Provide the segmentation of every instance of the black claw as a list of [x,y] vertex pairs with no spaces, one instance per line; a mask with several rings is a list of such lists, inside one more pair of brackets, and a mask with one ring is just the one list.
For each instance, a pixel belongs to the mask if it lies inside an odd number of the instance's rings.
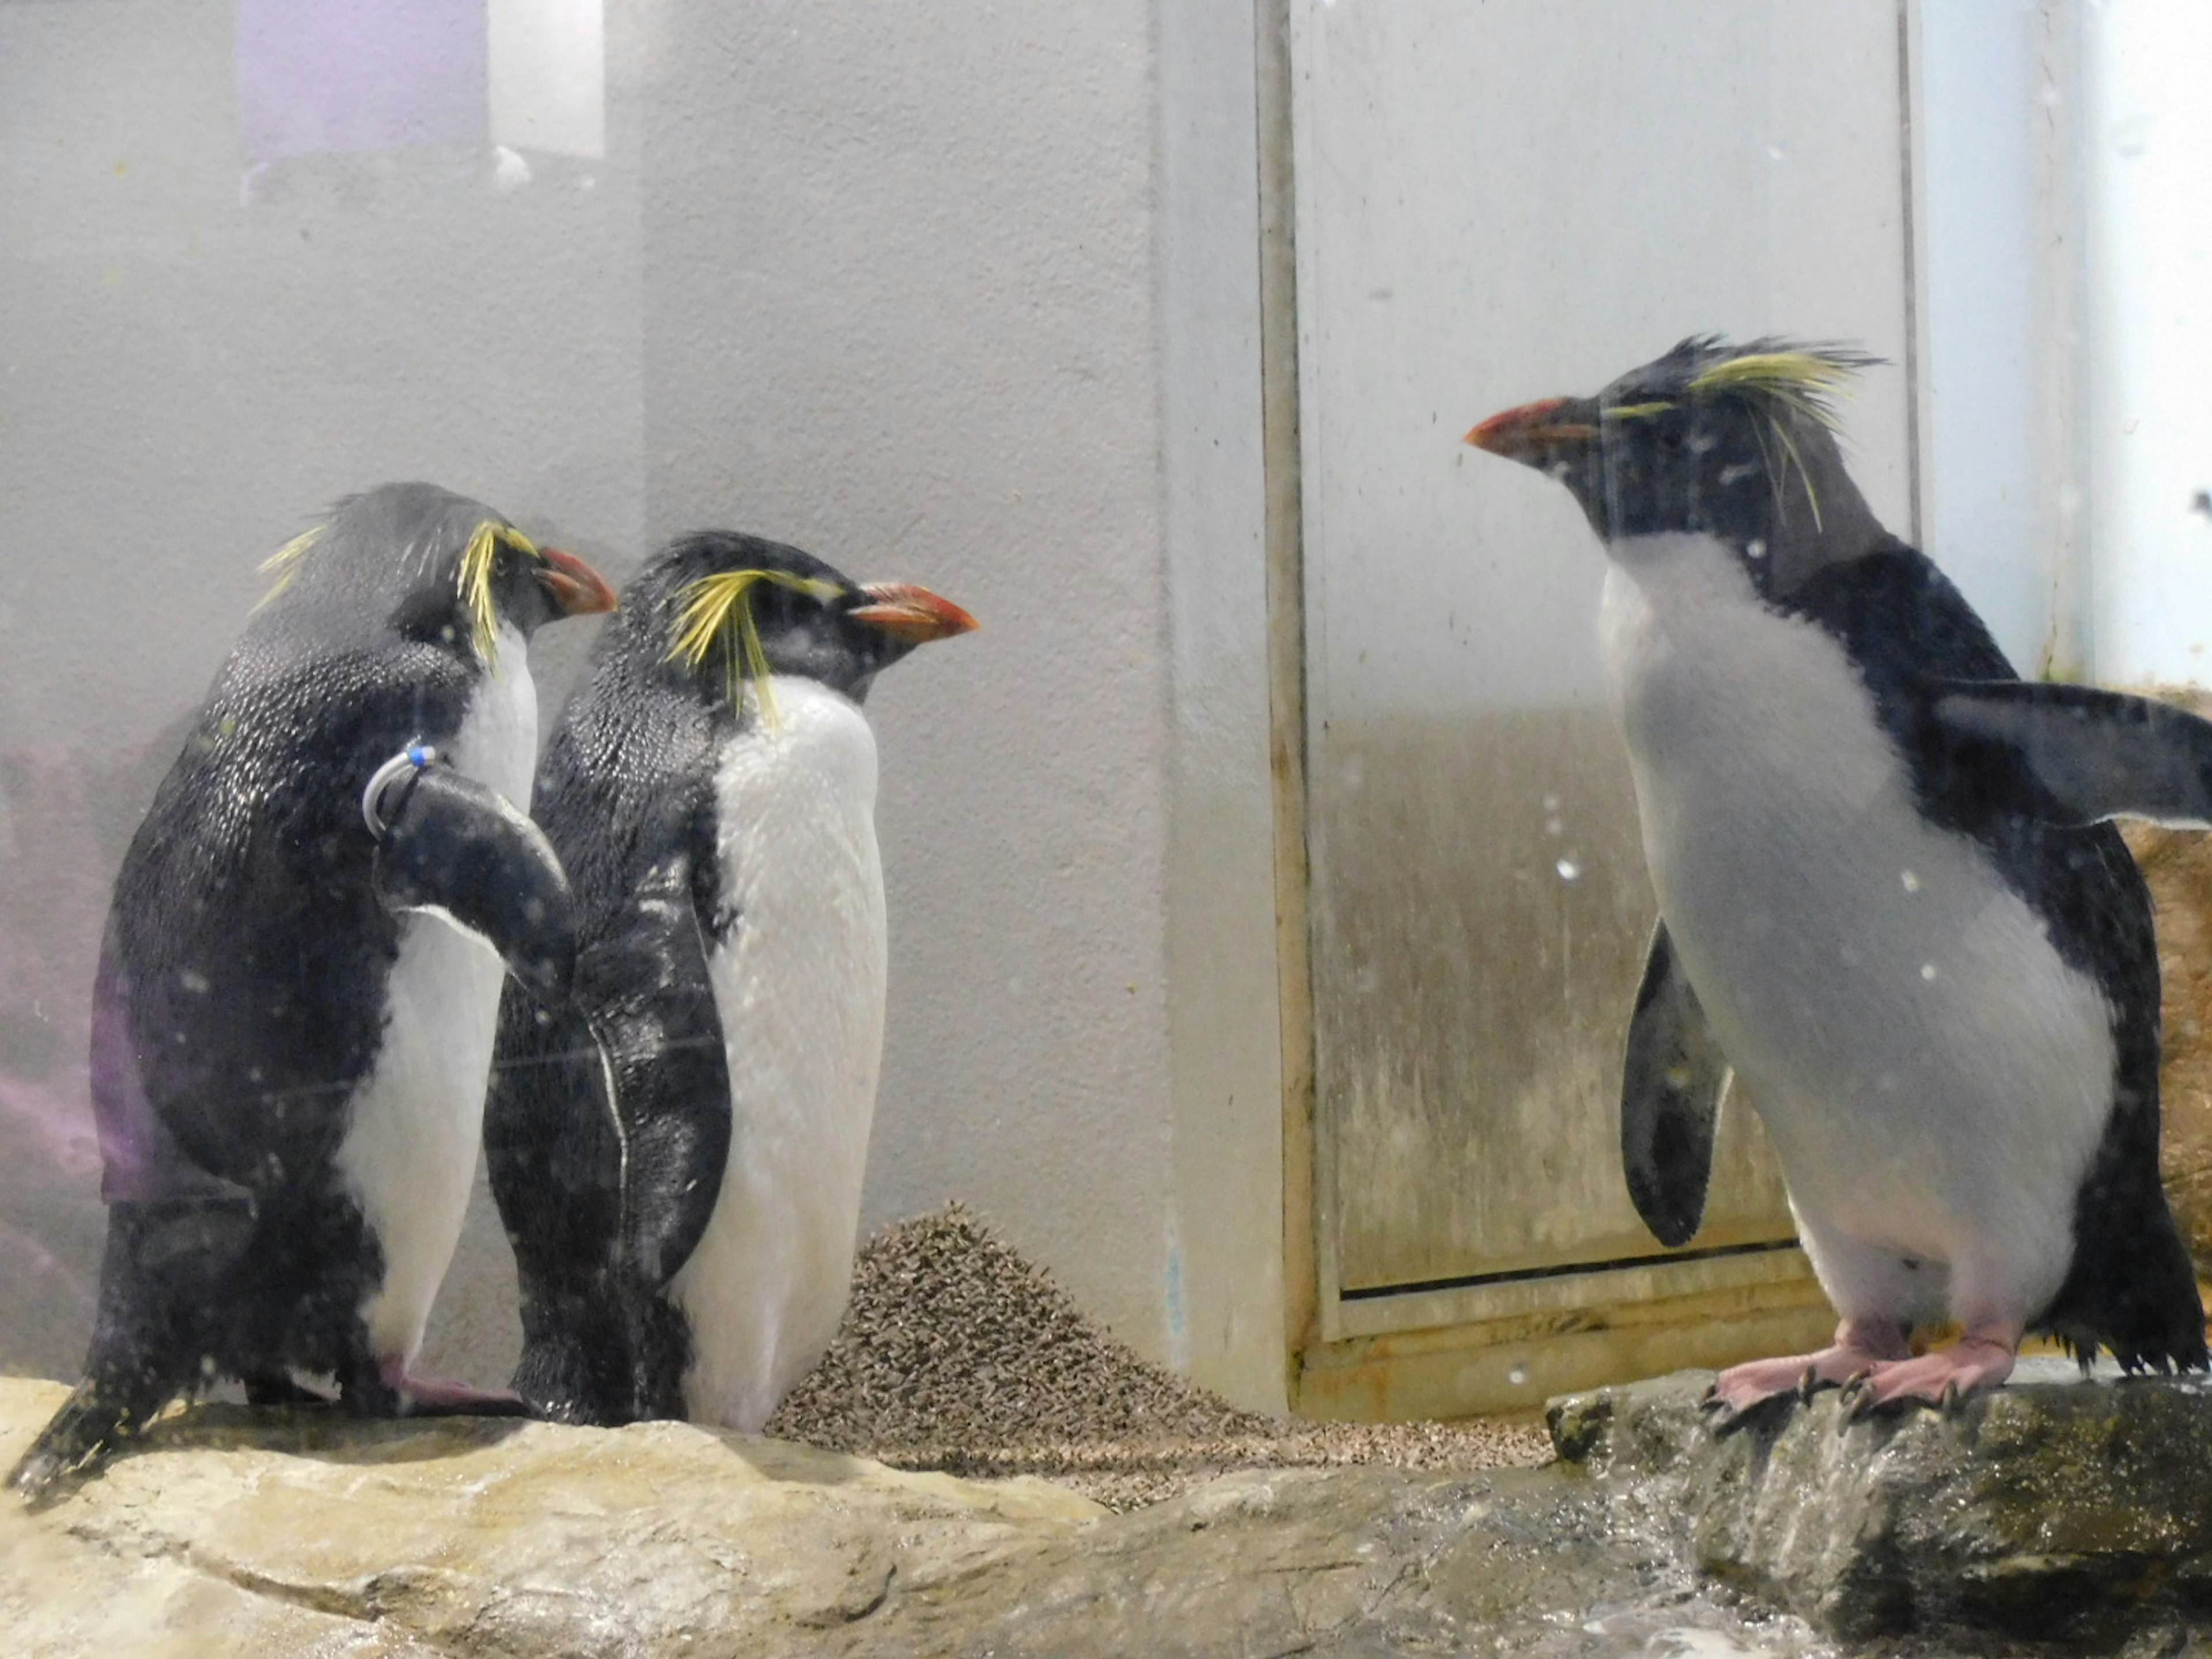
[[1772,1394],[1761,1396],[1739,1408],[1730,1407],[1725,1401],[1716,1400],[1711,1410],[1709,1426],[1714,1437],[1719,1438],[1747,1425],[1763,1419],[1778,1419],[1784,1416],[1797,1402],[1795,1389],[1785,1388]]
[[1839,1428],[1845,1428],[1871,1413],[1875,1405],[1874,1391],[1865,1373],[1860,1373],[1847,1380],[1842,1389],[1838,1403]]
[[1808,1364],[1798,1380],[1796,1393],[1800,1404],[1809,1404],[1821,1385],[1821,1381],[1815,1368]]
[[1946,1382],[1936,1403],[1937,1408],[1946,1419],[1954,1419],[1959,1414],[1964,1398],[1956,1376]]

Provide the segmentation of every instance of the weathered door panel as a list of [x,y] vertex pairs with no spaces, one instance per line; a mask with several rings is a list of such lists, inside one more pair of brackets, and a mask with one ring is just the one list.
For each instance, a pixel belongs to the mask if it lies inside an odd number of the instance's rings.
[[1718,1271],[1716,1251],[1787,1239],[1790,1224],[1770,1155],[1740,1098],[1729,1102],[1705,1226],[1676,1278],[1622,1279],[1619,1265],[1665,1257],[1627,1200],[1614,1145],[1620,1049],[1653,914],[1625,761],[1600,678],[1594,631],[1603,557],[1567,495],[1542,477],[1465,449],[1458,435],[1481,416],[1539,396],[1589,391],[1692,331],[1851,339],[1888,358],[1846,410],[1858,478],[1887,522],[1911,530],[1911,248],[1899,11],[1894,0],[1803,6],[1780,0],[1291,1],[1316,1103],[1316,1250],[1323,1339],[1509,1316],[1494,1287],[1558,1273],[1547,1318],[1625,1295],[1718,1294],[1729,1285],[1793,1278],[1798,1323],[1810,1307],[1799,1258]]

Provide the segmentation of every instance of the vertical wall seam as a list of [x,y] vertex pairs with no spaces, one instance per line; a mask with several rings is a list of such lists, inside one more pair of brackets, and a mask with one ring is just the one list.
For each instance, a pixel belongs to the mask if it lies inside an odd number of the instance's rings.
[[1282,1036],[1285,1338],[1287,1393],[1296,1409],[1298,1358],[1313,1334],[1322,1289],[1316,1276],[1314,1064],[1307,839],[1304,611],[1289,0],[1255,0],[1260,292],[1271,767],[1274,824],[1279,992]]
[[1918,0],[1897,0],[1897,50],[1900,166],[1900,205],[1903,264],[1905,402],[1910,540],[1914,546],[1925,548],[1927,528],[1923,441],[1923,404],[1930,391],[1924,382],[1923,310],[1920,289],[1925,264],[1920,243],[1923,216],[1918,208],[1920,134],[1916,106],[1917,65],[1916,17]]

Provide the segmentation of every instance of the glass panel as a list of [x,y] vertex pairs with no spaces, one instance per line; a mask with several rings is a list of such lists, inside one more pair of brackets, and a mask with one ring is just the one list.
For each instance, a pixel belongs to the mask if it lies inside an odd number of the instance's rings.
[[[0,1365],[65,1377],[79,1367],[104,1223],[85,1070],[88,1005],[111,882],[147,803],[264,580],[254,568],[330,500],[384,478],[428,477],[488,501],[531,530],[618,574],[632,565],[645,538],[640,361],[640,198],[634,159],[592,160],[604,138],[598,2],[151,0],[114,4],[0,3],[0,316],[7,319],[0,471],[7,552],[7,672],[0,678]],[[512,1273],[483,1198],[441,1304],[441,1327],[491,1381],[514,1325]],[[579,628],[546,629],[532,656],[540,694],[556,706],[590,638]],[[501,46],[501,21],[536,10],[525,59]],[[492,118],[531,150],[495,147]]]

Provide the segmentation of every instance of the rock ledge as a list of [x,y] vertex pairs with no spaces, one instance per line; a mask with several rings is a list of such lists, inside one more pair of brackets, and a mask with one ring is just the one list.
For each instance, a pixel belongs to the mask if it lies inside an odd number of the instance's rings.
[[1764,1416],[1716,1442],[1695,1407],[1708,1376],[1692,1372],[1554,1401],[1548,1416],[1557,1449],[1609,1483],[1654,1483],[1676,1490],[1691,1559],[1700,1572],[1791,1609],[1847,1639],[1950,1628],[2108,1647],[2138,1630],[2212,1614],[2212,1389],[2203,1378],[2081,1378],[2070,1362],[2026,1360],[2010,1386],[1969,1404],[1953,1419],[1924,1411],[1842,1425],[1836,1391]]

